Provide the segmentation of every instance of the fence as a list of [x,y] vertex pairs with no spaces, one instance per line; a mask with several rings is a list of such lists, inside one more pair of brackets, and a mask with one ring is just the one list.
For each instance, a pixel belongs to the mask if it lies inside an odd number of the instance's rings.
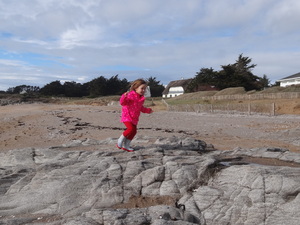
[[246,95],[248,94],[234,95],[227,95],[211,96],[207,96],[201,97],[198,99],[209,100],[251,100],[270,99],[289,99],[300,98],[300,92],[283,92],[279,93],[274,93],[256,94],[252,94]]
[[[216,113],[239,114],[245,114],[249,115],[254,114],[258,114],[274,116],[276,115],[276,110],[275,103],[239,103],[217,104],[196,104],[174,105],[170,105],[163,99],[162,101],[167,107],[169,111],[197,112],[198,113],[204,112],[209,113]],[[300,98],[300,92],[282,92],[278,93],[253,94],[230,95],[210,96],[199,97],[198,99],[207,100],[249,100],[272,99],[291,99]]]
[[205,112],[206,113],[216,113],[237,114],[245,114],[249,115],[254,114],[268,115],[273,116],[275,115],[275,103],[238,103],[236,104],[193,104],[177,105],[173,105],[175,106],[168,105],[168,110],[171,111],[192,112],[201,113]]

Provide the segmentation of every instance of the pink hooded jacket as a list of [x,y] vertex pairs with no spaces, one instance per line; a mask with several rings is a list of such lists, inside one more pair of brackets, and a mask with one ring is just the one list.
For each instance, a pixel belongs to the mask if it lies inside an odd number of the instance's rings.
[[137,125],[139,120],[140,112],[147,113],[151,113],[151,108],[147,108],[143,106],[145,99],[145,97],[138,94],[134,91],[130,91],[127,95],[123,94],[120,99],[120,104],[122,105],[122,109],[121,122],[131,122],[135,125]]

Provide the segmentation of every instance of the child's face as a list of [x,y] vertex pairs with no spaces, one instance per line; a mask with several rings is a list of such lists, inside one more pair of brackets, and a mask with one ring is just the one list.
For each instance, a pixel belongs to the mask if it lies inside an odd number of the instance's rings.
[[144,95],[146,90],[147,85],[145,84],[140,85],[138,88],[135,89],[136,93],[138,93],[140,95]]

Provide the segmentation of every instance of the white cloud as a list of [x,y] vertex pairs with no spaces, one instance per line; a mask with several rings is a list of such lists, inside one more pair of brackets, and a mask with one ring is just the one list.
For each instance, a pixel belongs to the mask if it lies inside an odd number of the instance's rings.
[[73,48],[79,46],[89,46],[88,42],[91,41],[93,42],[97,40],[101,34],[101,32],[99,28],[95,26],[87,26],[85,27],[76,27],[75,29],[64,31],[66,32],[62,33],[61,38],[59,41],[62,48],[68,49]]
[[7,66],[12,67],[19,66],[23,66],[24,64],[22,61],[10,60],[5,59],[3,60],[4,59],[0,60],[0,64],[2,67]]
[[[8,1],[0,0],[0,65],[0,74],[12,74],[12,77],[22,77],[25,70],[27,78],[31,77],[41,85],[45,84],[56,79],[80,81],[85,82],[101,75],[108,76],[119,74],[123,77],[155,76],[164,82],[177,76],[193,77],[203,67],[212,67],[216,70],[220,70],[220,65],[234,63],[239,54],[252,58],[257,67],[254,71],[259,76],[265,74],[273,80],[298,72],[299,50],[300,1],[296,0],[254,0],[250,1],[238,0],[167,0],[163,1],[153,0],[112,0],[108,1],[100,0],[46,0],[12,0]],[[140,68],[140,71],[118,70],[119,65],[130,68]],[[98,69],[115,66],[116,70],[104,71]],[[2,80],[2,86],[10,76],[6,76]],[[28,58],[28,53],[36,55]],[[15,57],[11,57],[9,53],[13,53]]]
[[299,1],[291,0],[287,0],[285,1],[278,1],[276,5],[275,3],[267,13],[266,20],[266,27],[268,30],[270,32],[277,35],[284,36],[288,35],[290,33],[298,33],[299,35],[300,13],[300,3]]

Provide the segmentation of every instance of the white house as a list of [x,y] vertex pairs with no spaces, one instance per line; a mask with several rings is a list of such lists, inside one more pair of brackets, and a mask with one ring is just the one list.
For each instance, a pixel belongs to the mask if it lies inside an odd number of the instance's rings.
[[300,84],[300,72],[298,73],[297,73],[293,75],[283,78],[277,81],[278,82],[280,82],[280,87],[284,87],[294,85]]
[[178,96],[185,93],[186,89],[188,85],[192,80],[193,79],[180,79],[182,80],[178,80],[172,81],[170,82],[165,89],[162,94],[163,94],[163,98],[169,98]]

